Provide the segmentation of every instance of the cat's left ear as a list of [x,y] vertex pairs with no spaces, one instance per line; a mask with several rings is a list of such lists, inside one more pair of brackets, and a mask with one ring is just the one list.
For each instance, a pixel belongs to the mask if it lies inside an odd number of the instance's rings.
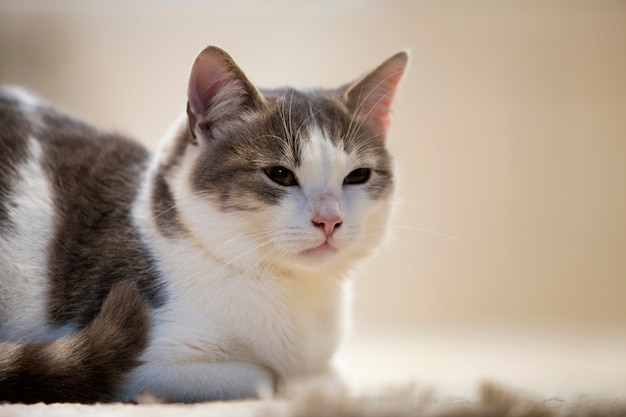
[[384,140],[391,121],[390,114],[391,103],[408,64],[408,54],[404,52],[399,52],[384,62],[378,67],[349,86],[345,87],[344,98],[349,108],[352,112],[370,122],[377,131],[380,138]]
[[240,118],[247,111],[257,109],[264,103],[261,93],[248,79],[232,58],[223,50],[214,46],[209,46],[202,51],[193,64],[188,87],[188,99],[187,112],[189,120],[189,127],[194,140],[207,142],[214,138],[216,132],[224,124]]

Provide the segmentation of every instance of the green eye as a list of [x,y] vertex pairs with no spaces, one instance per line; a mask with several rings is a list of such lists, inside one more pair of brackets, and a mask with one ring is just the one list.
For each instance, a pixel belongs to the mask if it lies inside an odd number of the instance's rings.
[[349,173],[345,178],[343,182],[344,185],[362,184],[368,181],[371,175],[371,170],[368,168],[358,168]]
[[266,175],[273,181],[278,184],[285,186],[293,186],[298,184],[294,173],[290,170],[284,167],[280,166],[271,166],[263,169]]

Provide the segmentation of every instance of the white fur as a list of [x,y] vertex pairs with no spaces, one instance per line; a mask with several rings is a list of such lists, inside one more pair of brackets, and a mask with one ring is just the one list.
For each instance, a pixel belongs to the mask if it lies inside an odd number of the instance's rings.
[[40,99],[27,90],[19,86],[10,85],[12,86],[3,86],[2,89],[3,94],[12,96],[19,102],[22,109],[29,115],[29,119],[38,116],[37,112],[33,111],[37,107],[41,105]]
[[[340,340],[347,284],[343,277],[354,258],[365,255],[382,236],[390,202],[362,201],[368,197],[358,186],[343,187],[343,178],[363,162],[335,147],[316,129],[310,142],[303,150],[302,165],[296,173],[300,186],[287,189],[293,194],[281,204],[262,210],[243,212],[222,212],[207,199],[192,193],[190,174],[200,149],[189,146],[180,165],[169,177],[170,189],[174,190],[178,213],[191,236],[165,237],[158,232],[150,206],[150,189],[159,161],[155,159],[144,180],[142,191],[134,210],[134,218],[147,244],[154,252],[166,282],[167,299],[166,306],[154,312],[150,345],[141,358],[144,363],[132,373],[125,388],[123,399],[131,399],[145,390],[172,401],[194,401],[212,398],[234,398],[252,395],[261,387],[307,376],[328,372],[331,358]],[[337,250],[309,255],[301,253],[326,242],[325,234],[311,223],[311,209],[322,195],[331,195],[338,202],[344,221],[327,242]],[[167,142],[158,154],[165,158],[169,148]]]
[[30,157],[17,167],[18,179],[13,187],[14,193],[7,205],[13,229],[0,235],[0,263],[3,275],[0,286],[0,339],[7,339],[16,341],[37,339],[42,340],[51,340],[67,333],[67,329],[53,329],[46,323],[47,275],[47,246],[54,232],[53,206],[50,187],[40,163],[42,150],[38,142],[31,138],[28,142]]

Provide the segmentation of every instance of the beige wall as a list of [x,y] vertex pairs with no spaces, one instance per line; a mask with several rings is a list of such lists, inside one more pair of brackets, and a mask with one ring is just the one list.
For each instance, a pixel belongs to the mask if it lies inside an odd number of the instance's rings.
[[355,298],[358,326],[397,325],[409,333],[427,327],[499,325],[581,330],[603,328],[619,336],[626,334],[626,3],[622,1],[354,1],[214,1],[42,2],[0,1],[0,82],[24,84],[76,114],[102,126],[133,134],[152,147],[185,106],[186,75],[196,54],[209,42],[226,48],[258,85],[334,86],[350,80],[398,50],[410,47],[413,63],[398,96],[391,142],[401,174],[400,207],[392,239],[376,258],[359,269]]

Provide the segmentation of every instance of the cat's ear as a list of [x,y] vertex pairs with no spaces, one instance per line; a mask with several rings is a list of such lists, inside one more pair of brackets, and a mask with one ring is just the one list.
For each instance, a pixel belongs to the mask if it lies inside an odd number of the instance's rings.
[[390,123],[390,108],[396,91],[408,64],[408,54],[404,52],[399,52],[384,62],[378,67],[352,84],[344,87],[344,98],[350,110],[358,116],[368,120],[376,130],[381,140],[385,139]]
[[263,102],[262,96],[253,84],[248,80],[243,72],[226,52],[216,46],[209,46],[202,51],[196,59],[192,67],[188,88],[188,99],[187,110],[190,131],[194,139],[198,141],[209,141],[213,138],[216,131],[224,123],[238,118],[248,110],[259,108]]

